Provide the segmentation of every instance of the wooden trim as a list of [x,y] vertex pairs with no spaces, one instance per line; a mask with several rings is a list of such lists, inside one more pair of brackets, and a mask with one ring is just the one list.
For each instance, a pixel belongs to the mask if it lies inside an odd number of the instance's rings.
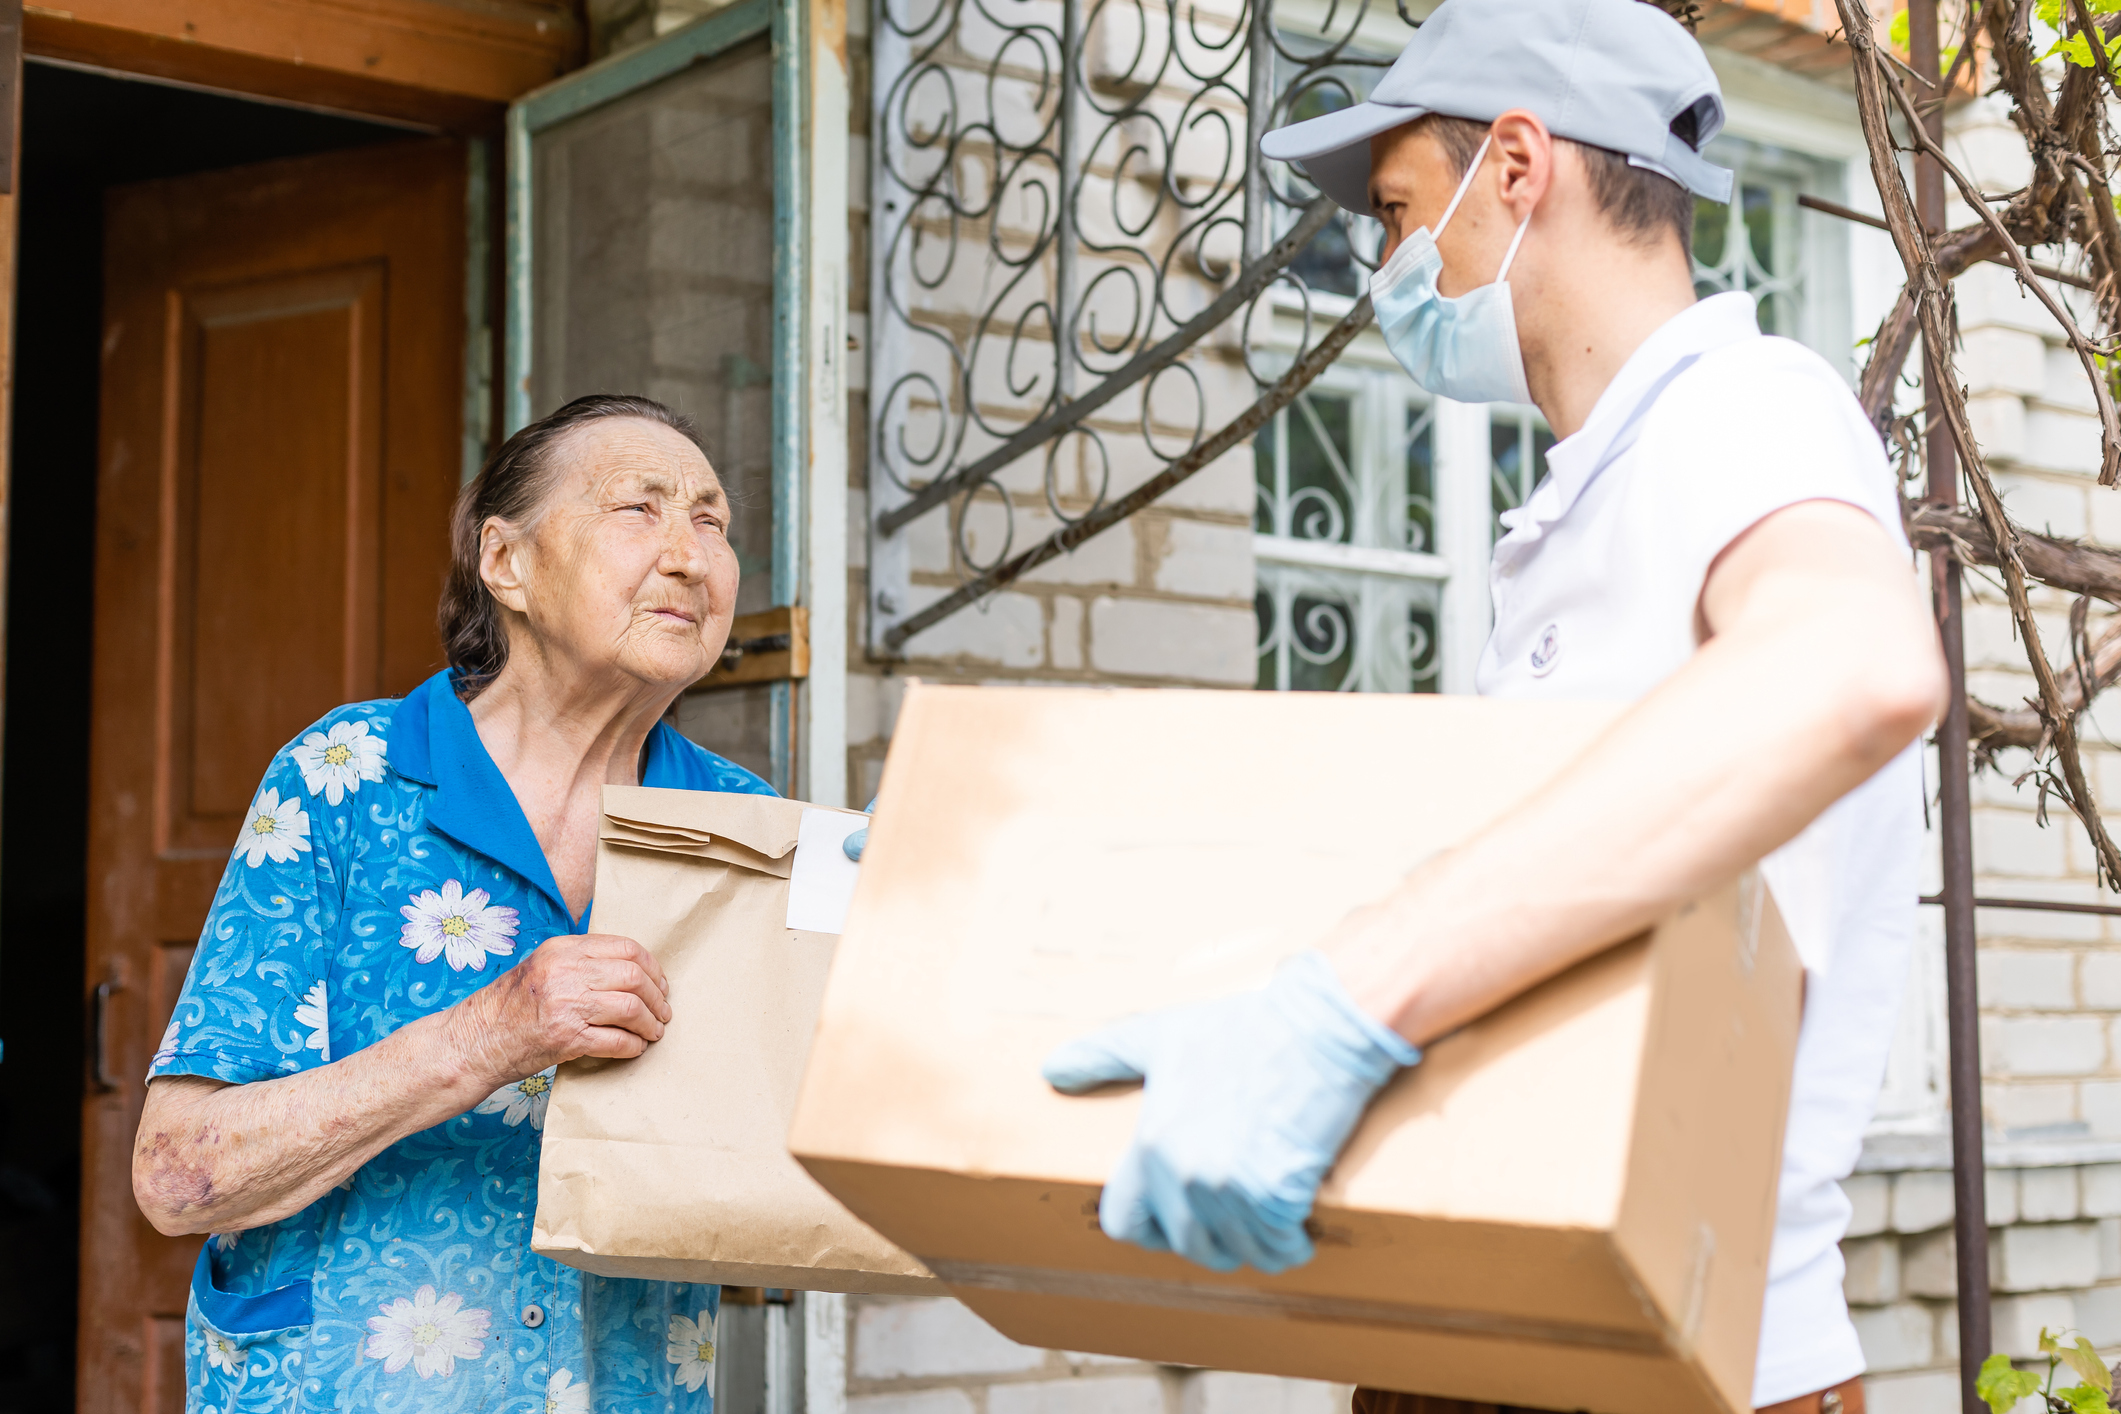
[[34,56],[453,132],[488,130],[498,121],[502,105],[573,68],[582,48],[581,28],[570,7],[555,0],[369,0],[358,6],[333,0],[75,0],[69,9],[26,5],[23,41]]
[[799,680],[809,676],[811,659],[808,612],[800,606],[784,606],[735,618],[721,660],[693,690],[708,690],[754,684]]

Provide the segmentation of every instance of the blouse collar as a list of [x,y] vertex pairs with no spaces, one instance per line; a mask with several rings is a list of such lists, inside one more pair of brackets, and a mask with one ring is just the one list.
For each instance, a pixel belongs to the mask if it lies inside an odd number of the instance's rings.
[[[457,696],[449,669],[424,680],[396,706],[389,761],[400,775],[435,789],[436,795],[427,805],[426,824],[517,873],[546,896],[577,928],[587,927],[587,911],[579,921],[567,909],[545,856],[515,794],[480,739],[467,705]],[[664,722],[649,732],[642,784],[653,787],[683,788],[689,785],[675,733]]]

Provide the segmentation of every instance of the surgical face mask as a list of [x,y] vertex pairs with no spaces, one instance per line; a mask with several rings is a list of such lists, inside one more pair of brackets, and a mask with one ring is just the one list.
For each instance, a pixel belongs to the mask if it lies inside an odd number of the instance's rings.
[[1519,225],[1493,282],[1458,297],[1443,297],[1436,288],[1442,262],[1436,243],[1468,191],[1489,145],[1484,139],[1433,234],[1425,226],[1409,234],[1370,280],[1374,313],[1387,347],[1416,382],[1433,394],[1460,402],[1531,401],[1506,276],[1531,219]]

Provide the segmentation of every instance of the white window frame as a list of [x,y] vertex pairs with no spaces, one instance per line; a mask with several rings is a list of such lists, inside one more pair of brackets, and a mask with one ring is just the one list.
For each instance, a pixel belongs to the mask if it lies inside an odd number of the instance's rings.
[[[1541,420],[1536,408],[1507,404],[1467,404],[1431,397],[1411,382],[1372,328],[1361,335],[1313,387],[1354,398],[1350,431],[1357,486],[1391,485],[1404,474],[1403,429],[1409,408],[1432,407],[1435,544],[1419,551],[1255,531],[1254,548],[1260,593],[1396,581],[1436,585],[1436,691],[1470,695],[1493,616],[1487,570],[1492,551],[1494,466],[1490,440],[1491,423],[1500,418]],[[1305,333],[1304,305],[1292,292],[1275,292],[1268,357],[1282,364],[1294,358]],[[1372,662],[1376,648],[1358,644],[1344,690],[1372,690],[1392,676]],[[1316,291],[1310,297],[1311,338],[1345,313],[1352,300]],[[1351,630],[1376,632],[1380,626],[1374,608],[1366,617],[1359,612]],[[1277,420],[1258,435],[1274,439],[1285,424]]]

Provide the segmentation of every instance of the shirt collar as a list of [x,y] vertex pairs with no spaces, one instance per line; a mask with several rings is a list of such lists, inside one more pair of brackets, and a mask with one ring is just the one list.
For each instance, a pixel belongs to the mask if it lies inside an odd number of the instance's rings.
[[[447,669],[422,682],[398,706],[394,714],[390,759],[398,774],[436,789],[426,812],[427,824],[517,873],[547,897],[578,926],[586,926],[586,918],[574,920],[558,890],[545,855],[515,795],[479,737],[469,709],[457,695]],[[683,787],[682,740],[666,723],[658,723],[648,736],[643,785],[668,788]]]
[[1501,513],[1500,522],[1509,532],[1496,547],[1497,558],[1514,557],[1542,537],[1546,528],[1564,517],[1599,473],[1632,446],[1643,419],[1663,389],[1705,353],[1746,338],[1760,337],[1753,298],[1743,292],[1729,292],[1701,300],[1666,321],[1634,351],[1600,396],[1582,429],[1547,450],[1547,474],[1523,506]]

